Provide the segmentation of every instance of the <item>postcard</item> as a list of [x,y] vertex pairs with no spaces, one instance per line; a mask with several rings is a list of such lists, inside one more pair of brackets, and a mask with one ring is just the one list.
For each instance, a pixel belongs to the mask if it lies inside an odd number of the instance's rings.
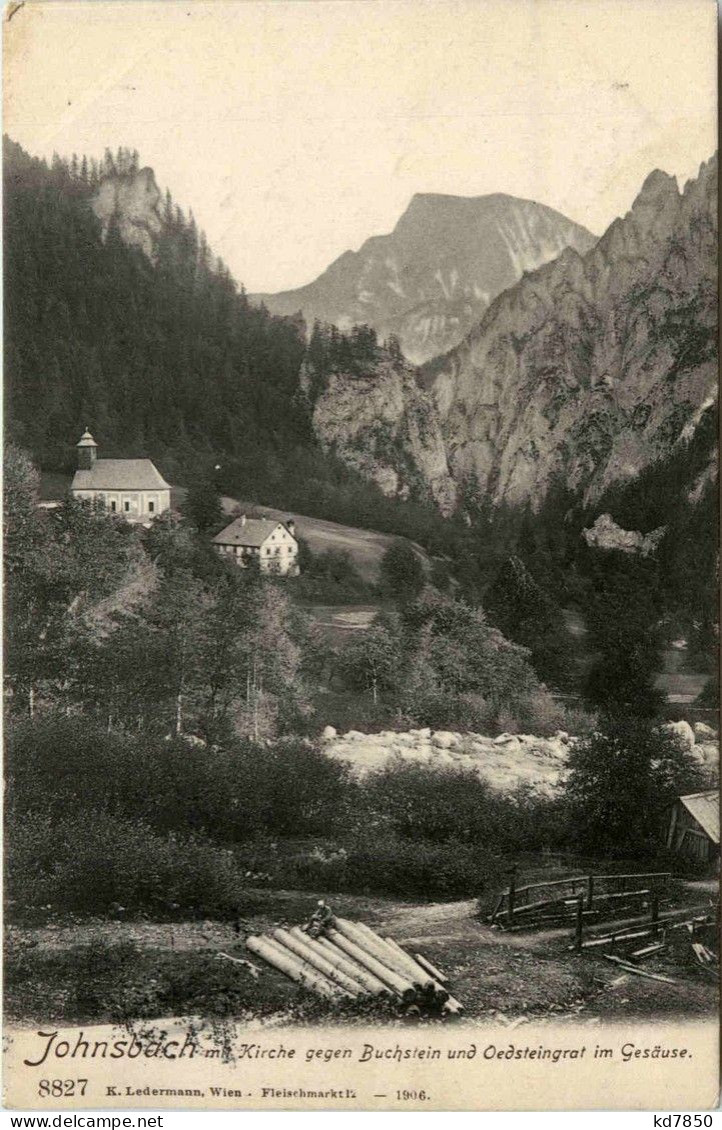
[[220,0],[9,3],[4,12],[4,1105],[14,1110],[147,1112],[169,1110],[712,1110],[719,1092],[719,719],[716,3],[705,0]]

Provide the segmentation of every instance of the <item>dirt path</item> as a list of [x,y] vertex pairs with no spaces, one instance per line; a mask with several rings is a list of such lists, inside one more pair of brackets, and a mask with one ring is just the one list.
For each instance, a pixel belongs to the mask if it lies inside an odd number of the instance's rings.
[[[142,949],[173,950],[179,952],[238,947],[247,934],[302,921],[304,916],[298,914],[299,893],[295,892],[274,892],[274,910],[245,916],[239,923],[211,921],[152,922],[144,920],[126,921],[90,919],[81,923],[32,927],[9,926],[7,932],[9,944],[57,951],[80,945],[133,943]],[[406,904],[390,900],[344,896],[333,899],[333,905],[339,915],[362,919],[379,932],[390,935],[402,944],[415,943],[487,945],[518,949],[531,949],[538,943],[562,935],[564,931],[552,931],[541,934],[508,934],[491,928],[478,917],[476,900],[464,900],[450,903]],[[309,911],[314,907],[314,897],[299,896]]]

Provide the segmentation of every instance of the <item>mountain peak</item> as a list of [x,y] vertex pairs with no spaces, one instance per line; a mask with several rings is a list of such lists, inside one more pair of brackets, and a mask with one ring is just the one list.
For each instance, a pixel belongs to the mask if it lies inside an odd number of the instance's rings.
[[663,200],[672,196],[679,197],[679,191],[677,181],[675,177],[659,169],[654,169],[646,178],[635,200],[633,208],[640,202],[646,202]]
[[414,195],[391,233],[369,238],[358,251],[341,255],[316,281],[296,291],[260,296],[272,312],[286,314],[302,311],[307,323],[317,318],[346,330],[358,323],[369,323],[381,337],[397,336],[408,359],[418,364],[455,346],[481,318],[491,301],[525,274],[554,259],[568,246],[584,254],[596,242],[593,234],[547,206],[499,193],[471,196],[421,192]]

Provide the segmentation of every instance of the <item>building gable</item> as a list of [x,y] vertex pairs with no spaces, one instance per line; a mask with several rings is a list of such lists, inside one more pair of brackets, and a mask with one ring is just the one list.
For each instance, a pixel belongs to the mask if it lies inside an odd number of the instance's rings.
[[275,520],[247,518],[240,517],[236,519],[217,535],[213,539],[214,544],[219,545],[241,546],[258,549],[283,544],[298,546],[295,538],[281,522]]

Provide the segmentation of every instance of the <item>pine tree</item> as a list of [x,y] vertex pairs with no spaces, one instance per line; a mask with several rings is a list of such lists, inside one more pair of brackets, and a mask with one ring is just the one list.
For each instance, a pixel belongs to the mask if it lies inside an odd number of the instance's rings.
[[224,515],[222,507],[220,494],[211,474],[206,474],[197,477],[188,490],[183,508],[183,512],[194,527],[201,533],[211,530],[218,532],[224,521]]
[[425,583],[425,574],[420,558],[411,545],[406,540],[396,539],[383,554],[380,566],[380,584],[388,594],[401,601],[412,601],[417,598]]
[[540,678],[557,686],[566,686],[571,676],[571,658],[570,643],[561,610],[535,580],[520,558],[513,554],[502,565],[484,601],[488,615],[508,638],[530,649],[533,664]]
[[659,839],[659,820],[666,807],[680,794],[698,789],[703,784],[699,768],[676,736],[646,721],[623,716],[603,718],[597,732],[575,745],[570,754],[565,798],[575,847],[595,856],[626,857],[644,855],[657,850]]

